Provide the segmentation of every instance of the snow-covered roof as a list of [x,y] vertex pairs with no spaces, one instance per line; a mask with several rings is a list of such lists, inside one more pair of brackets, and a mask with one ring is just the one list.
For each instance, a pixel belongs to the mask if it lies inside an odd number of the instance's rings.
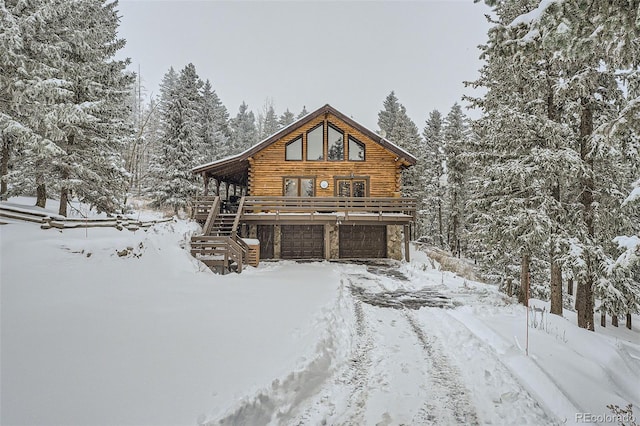
[[248,170],[249,166],[248,159],[256,153],[262,150],[297,128],[302,126],[320,115],[327,113],[332,114],[352,127],[358,130],[370,138],[374,141],[393,153],[410,165],[415,165],[416,159],[414,156],[387,139],[362,125],[351,118],[343,114],[328,104],[304,116],[244,151],[238,154],[198,166],[192,169],[192,173],[206,173],[220,176],[231,182],[241,183],[242,177]]

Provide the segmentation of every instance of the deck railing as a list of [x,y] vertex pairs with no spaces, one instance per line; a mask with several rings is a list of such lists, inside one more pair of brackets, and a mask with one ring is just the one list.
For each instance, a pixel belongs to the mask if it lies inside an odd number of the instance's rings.
[[248,196],[244,197],[243,213],[267,213],[271,212],[282,213],[333,213],[337,212],[352,213],[399,214],[408,215],[415,219],[416,213],[416,199],[401,197],[355,197],[269,197]]
[[237,266],[237,272],[242,272],[244,260],[246,253],[246,244],[242,243],[240,244],[227,236],[211,236],[199,235],[191,237],[191,254],[196,258],[212,268],[220,267],[224,272],[228,271],[232,262],[235,262]]

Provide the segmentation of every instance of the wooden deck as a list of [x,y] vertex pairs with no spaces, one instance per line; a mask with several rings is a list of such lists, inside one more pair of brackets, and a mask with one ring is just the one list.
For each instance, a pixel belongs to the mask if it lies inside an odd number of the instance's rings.
[[[416,202],[415,198],[395,197],[270,197],[245,196],[240,199],[238,204],[223,206],[222,208],[236,209],[240,214],[236,216],[239,222],[255,224],[268,223],[339,222],[382,222],[386,224],[406,224],[416,221]],[[195,200],[194,219],[203,222],[207,219],[210,210],[214,203],[215,197],[199,197]]]

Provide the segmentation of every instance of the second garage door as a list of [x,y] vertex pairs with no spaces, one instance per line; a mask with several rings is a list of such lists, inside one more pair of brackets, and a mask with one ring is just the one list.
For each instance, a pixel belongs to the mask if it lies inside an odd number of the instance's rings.
[[322,259],[324,256],[324,225],[281,225],[281,258],[286,259]]
[[339,254],[340,258],[385,258],[387,245],[386,236],[386,226],[374,225],[344,225],[339,227]]

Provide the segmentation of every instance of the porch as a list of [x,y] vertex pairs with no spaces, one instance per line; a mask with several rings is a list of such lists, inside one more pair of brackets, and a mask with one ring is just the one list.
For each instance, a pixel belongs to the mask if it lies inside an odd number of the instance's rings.
[[[375,222],[387,224],[397,224],[408,225],[416,220],[416,199],[401,197],[279,197],[255,196],[243,196],[233,202],[222,202],[221,211],[227,213],[237,213],[240,222],[250,224],[341,222]],[[205,223],[216,196],[198,196],[194,201],[193,219]]]

